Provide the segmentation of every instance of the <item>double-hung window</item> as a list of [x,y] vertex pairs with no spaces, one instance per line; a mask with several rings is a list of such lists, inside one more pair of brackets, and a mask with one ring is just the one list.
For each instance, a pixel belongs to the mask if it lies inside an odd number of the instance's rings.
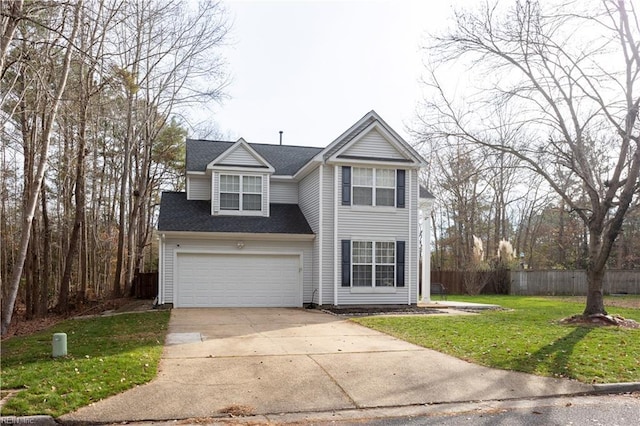
[[352,287],[395,287],[395,265],[396,261],[395,250],[395,242],[381,242],[359,241],[352,241]]
[[396,173],[395,169],[387,169],[365,168],[353,167],[353,184],[352,188],[353,194],[353,205],[374,206],[389,206],[393,207],[395,204],[396,178]]
[[230,211],[260,211],[262,208],[262,176],[227,175],[220,175],[220,209]]
[[259,211],[262,209],[262,176],[242,176],[242,210]]

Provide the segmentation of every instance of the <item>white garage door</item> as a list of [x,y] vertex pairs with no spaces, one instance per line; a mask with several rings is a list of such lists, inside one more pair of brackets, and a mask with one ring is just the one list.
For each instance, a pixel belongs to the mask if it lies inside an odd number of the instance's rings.
[[295,255],[256,255],[214,254],[185,254],[178,254],[177,286],[177,307],[302,307],[301,274],[300,256]]

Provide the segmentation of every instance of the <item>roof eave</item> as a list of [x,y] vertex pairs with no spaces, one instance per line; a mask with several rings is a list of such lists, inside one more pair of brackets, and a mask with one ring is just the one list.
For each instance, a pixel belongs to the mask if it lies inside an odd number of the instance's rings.
[[166,237],[179,237],[199,239],[233,240],[260,240],[283,241],[311,241],[315,239],[315,234],[300,234],[278,233],[258,233],[236,232],[216,232],[194,231],[171,231],[158,229],[158,233]]

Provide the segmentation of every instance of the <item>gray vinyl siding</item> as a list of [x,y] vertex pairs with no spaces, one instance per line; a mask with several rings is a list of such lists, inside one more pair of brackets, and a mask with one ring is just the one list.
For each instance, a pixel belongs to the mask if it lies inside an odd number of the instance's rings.
[[319,175],[320,167],[318,167],[301,180],[298,186],[298,193],[297,197],[299,206],[306,219],[314,233],[319,233]]
[[402,159],[405,157],[394,148],[377,130],[373,129],[350,147],[342,154],[345,155],[367,157],[374,157],[387,158]]
[[187,176],[188,182],[188,190],[187,198],[190,200],[211,200],[211,177],[204,175],[202,176]]
[[219,163],[219,165],[230,165],[253,166],[260,166],[264,165],[259,162],[247,151],[241,146],[233,152]]
[[270,181],[270,203],[293,204],[298,204],[299,198],[298,189],[298,185],[296,182],[292,182]]
[[323,197],[322,201],[323,213],[322,235],[323,243],[323,258],[321,267],[323,271],[322,288],[323,304],[334,304],[334,278],[335,274],[334,267],[335,256],[333,219],[334,217],[334,167],[325,165],[323,171]]
[[[406,241],[405,262],[405,286],[396,288],[394,293],[353,293],[351,287],[343,287],[338,283],[338,305],[355,304],[409,304],[409,290],[411,294],[411,303],[417,303],[416,293],[417,289],[417,229],[417,170],[410,170],[407,174],[407,188],[405,202],[406,208],[383,208],[360,206],[338,206],[338,259],[342,259],[340,240],[387,241]],[[342,174],[338,168],[338,190],[341,191]],[[411,192],[411,206],[409,206],[409,192]],[[411,232],[408,226],[411,221]],[[331,283],[333,286],[333,275]]]
[[314,303],[319,303],[318,287],[319,281],[319,250],[320,246],[319,225],[319,176],[320,166],[306,176],[298,185],[298,192],[297,197],[299,206],[311,228],[316,235],[316,239],[313,242],[313,254],[312,263],[313,267],[312,276],[312,286],[314,293],[311,301]]
[[[176,249],[183,251],[194,251],[212,253],[234,253],[241,254],[237,246],[237,240],[196,239],[167,237],[165,241],[164,264],[164,303],[173,303],[174,291],[174,274],[175,270],[174,263]],[[303,253],[303,303],[310,303],[312,295],[312,241],[297,241],[293,242],[283,241],[259,241],[243,239],[244,245],[241,251],[254,253],[299,252]],[[277,273],[277,271],[267,271],[272,273]]]

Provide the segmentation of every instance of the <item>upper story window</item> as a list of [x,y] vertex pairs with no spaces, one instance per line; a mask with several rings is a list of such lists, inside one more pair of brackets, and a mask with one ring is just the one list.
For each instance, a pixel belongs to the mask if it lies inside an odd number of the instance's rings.
[[220,210],[245,211],[260,211],[262,208],[262,176],[227,175],[223,174],[220,177]]
[[395,205],[396,177],[396,169],[359,168],[354,166],[353,171],[353,205],[374,206],[389,206],[393,207]]

